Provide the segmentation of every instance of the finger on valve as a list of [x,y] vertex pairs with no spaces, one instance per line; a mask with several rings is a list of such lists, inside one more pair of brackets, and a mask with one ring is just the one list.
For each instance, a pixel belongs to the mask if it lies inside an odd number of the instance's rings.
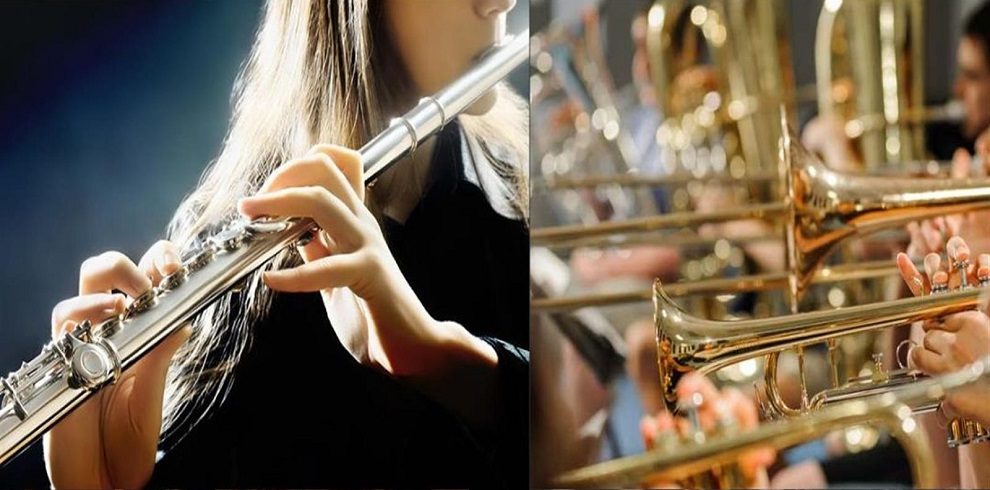
[[931,285],[931,292],[936,293],[945,292],[948,288],[948,275],[942,268],[942,260],[940,255],[936,253],[929,253],[924,260],[924,265],[925,271]]

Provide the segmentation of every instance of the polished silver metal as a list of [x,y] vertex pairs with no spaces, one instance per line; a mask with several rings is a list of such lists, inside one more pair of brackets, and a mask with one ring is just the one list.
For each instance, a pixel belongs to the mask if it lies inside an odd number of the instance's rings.
[[[136,299],[123,315],[112,317],[93,325],[83,325],[44,346],[40,354],[0,380],[0,465],[12,458],[103,386],[119,378],[120,373],[130,367],[164,339],[221,296],[242,283],[249,274],[263,266],[282,250],[295,245],[303,236],[311,236],[316,227],[312,220],[295,218],[260,218],[250,222],[235,222],[211,237],[200,241],[181,253],[182,269]],[[460,114],[528,58],[529,34],[528,29],[485,56],[462,76],[433,96],[425,98],[401,118],[402,124],[392,125],[360,149],[367,185],[391,165],[404,156],[422,140],[436,133],[450,118]],[[414,135],[418,141],[410,141],[406,133]]]
[[[442,90],[423,100],[402,118],[415,127],[416,135],[423,140],[436,133],[451,118],[467,109],[518,66],[527,61],[529,57],[530,38],[529,30],[506,38],[502,45],[485,56],[480,62]],[[375,138],[361,149],[366,181],[371,183],[393,162],[408,154],[412,147],[407,137],[408,131],[402,124],[392,124]]]
[[182,268],[190,272],[194,272],[200,270],[212,261],[215,253],[213,247],[206,243],[195,246],[183,254]]
[[449,122],[445,108],[441,102],[435,98],[431,96],[427,96],[420,99],[420,104],[425,103],[433,103],[437,108],[439,112],[441,119],[441,125],[446,125],[447,122]]
[[154,288],[151,288],[137,297],[133,301],[126,309],[124,313],[124,318],[127,319],[144,312],[157,305],[159,291]]
[[165,291],[175,289],[183,283],[188,275],[188,270],[184,267],[180,266],[180,268],[174,272],[162,278],[158,286],[158,290]]
[[410,145],[407,153],[414,154],[418,146],[419,138],[416,128],[410,121],[401,117],[399,118],[393,118],[390,123],[390,126],[396,126],[400,125],[404,127],[408,134]]

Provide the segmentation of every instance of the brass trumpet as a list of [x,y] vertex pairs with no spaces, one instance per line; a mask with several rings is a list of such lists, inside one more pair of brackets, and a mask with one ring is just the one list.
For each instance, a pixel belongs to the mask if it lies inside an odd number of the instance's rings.
[[782,112],[781,120],[782,134],[780,145],[781,158],[787,169],[787,197],[784,202],[752,205],[739,209],[705,213],[678,213],[611,222],[590,226],[561,226],[533,229],[530,242],[534,245],[545,245],[560,241],[627,233],[648,233],[740,219],[761,219],[783,221],[786,227],[784,237],[787,260],[788,291],[793,311],[797,302],[813,282],[815,275],[831,252],[850,237],[863,236],[904,225],[909,222],[942,215],[962,213],[990,208],[990,179],[924,180],[913,178],[843,174],[829,169],[801,145]]
[[817,438],[831,431],[857,425],[874,425],[888,430],[904,449],[910,465],[915,488],[929,488],[936,485],[936,473],[929,444],[920,427],[913,417],[911,406],[935,403],[949,393],[984,380],[990,369],[990,358],[986,358],[956,372],[927,379],[909,386],[866,398],[833,405],[814,413],[797,418],[766,423],[748,432],[740,433],[730,425],[721,424],[719,434],[703,443],[677,441],[669,436],[653,450],[646,453],[605,462],[567,472],[559,476],[554,483],[562,487],[591,488],[646,485],[660,481],[678,483],[685,488],[714,487],[731,488],[745,486],[735,462],[743,452],[762,447],[784,448]]
[[930,488],[936,485],[936,473],[929,444],[919,425],[915,421],[909,408],[885,397],[877,400],[852,402],[840,405],[800,418],[765,423],[753,430],[742,433],[725,432],[702,444],[674,441],[643,454],[621,458],[581,468],[562,474],[554,481],[554,485],[564,488],[646,487],[657,482],[674,483],[684,488],[744,488],[747,483],[736,462],[742,453],[763,447],[786,448],[819,438],[833,431],[856,425],[869,425],[888,430],[901,445],[908,457],[915,486],[919,488]]
[[[665,285],[665,293],[670,297],[684,297],[702,295],[715,295],[751,292],[762,292],[785,289],[789,286],[789,274],[785,272],[770,272],[740,277],[717,278],[673,283]],[[587,307],[597,307],[651,301],[655,294],[652,288],[641,290],[568,296],[564,297],[536,298],[531,301],[531,311],[564,311]],[[898,274],[896,267],[890,266],[888,261],[876,261],[867,263],[838,265],[821,269],[816,274],[812,284],[832,284],[851,281],[892,277]]]
[[[904,368],[887,373],[878,359],[872,376],[854,378],[840,385],[836,361],[835,340],[841,336],[903,325],[979,308],[987,303],[990,277],[980,277],[980,288],[965,287],[959,291],[856,306],[828,311],[823,310],[762,319],[731,321],[706,320],[689,315],[675,304],[657,280],[654,297],[659,375],[665,404],[670,408],[676,398],[673,389],[686,372],[695,371],[706,374],[740,361],[766,355],[765,375],[767,411],[772,415],[793,417],[825,406],[882,392],[898,387],[915,383],[924,376],[918,372]],[[808,398],[803,369],[799,373],[802,393],[801,406],[796,409],[788,406],[781,396],[777,380],[778,357],[782,351],[796,348],[803,368],[803,347],[822,342],[828,343],[832,387]],[[949,446],[990,438],[990,430],[973,425],[960,430],[961,421],[953,421],[953,430],[949,437]],[[930,404],[911,405],[915,411],[932,411],[938,406]]]
[[[666,403],[671,404],[675,401],[674,388],[681,377],[691,370],[706,374],[740,361],[829,340],[846,335],[905,324],[978,308],[985,291],[975,288],[938,295],[908,298],[873,304],[860,305],[829,311],[822,310],[768,318],[733,321],[706,320],[686,314],[667,294],[658,280],[654,289],[654,299],[660,379]],[[770,366],[769,362],[766,375],[770,403],[781,413],[793,415],[810,408],[818,408],[833,401],[827,392],[819,393],[799,411],[786,406],[778,394],[775,372]],[[895,373],[885,383],[898,384],[903,375],[913,380],[917,377],[909,373]]]

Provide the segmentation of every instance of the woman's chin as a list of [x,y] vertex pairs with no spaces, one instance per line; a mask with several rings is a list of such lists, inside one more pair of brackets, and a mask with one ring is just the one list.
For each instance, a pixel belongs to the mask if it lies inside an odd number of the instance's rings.
[[497,102],[499,97],[497,89],[494,88],[488,91],[464,111],[464,114],[474,116],[481,116],[487,114],[494,106]]

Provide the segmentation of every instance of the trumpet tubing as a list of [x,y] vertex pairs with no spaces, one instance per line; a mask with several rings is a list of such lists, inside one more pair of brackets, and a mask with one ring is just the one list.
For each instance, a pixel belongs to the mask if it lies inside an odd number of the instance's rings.
[[[858,0],[825,2],[819,15],[815,48],[816,77],[819,89],[819,114],[826,116],[834,114],[847,121],[847,135],[856,139],[867,168],[923,158],[925,151],[924,130],[918,122],[925,120],[924,95],[924,51],[923,32],[924,1],[918,0]],[[853,87],[843,85],[851,81]]]
[[[678,283],[669,283],[664,286],[664,293],[669,297],[683,297],[701,295],[714,295],[781,290],[789,287],[789,274],[784,272],[771,272],[741,277],[733,277],[708,279]],[[599,293],[550,298],[536,298],[531,301],[531,311],[538,312],[566,311],[585,307],[598,307],[649,301],[654,300],[655,289],[642,290],[606,293]],[[864,264],[842,265],[821,269],[812,284],[828,284],[859,280],[895,277],[898,273],[896,267],[891,267],[887,261],[878,261]]]
[[990,373],[990,356],[971,364],[958,371],[930,378],[880,394],[830,406],[819,411],[796,418],[765,423],[744,433],[722,424],[720,433],[706,442],[678,441],[662,445],[646,453],[605,462],[570,471],[559,476],[554,483],[562,487],[589,488],[643,486],[659,482],[680,484],[689,489],[693,482],[722,483],[721,476],[728,475],[730,487],[743,487],[747,483],[739,481],[737,461],[744,452],[763,447],[780,449],[818,438],[834,430],[861,425],[871,425],[886,429],[900,443],[908,458],[915,488],[928,488],[936,485],[936,471],[927,439],[913,415],[912,406],[937,402],[950,393],[985,381]]
[[739,361],[825,341],[845,335],[891,327],[975,309],[986,302],[987,293],[980,287],[938,295],[908,298],[873,304],[860,305],[829,311],[824,310],[760,319],[733,321],[720,321],[697,318],[683,311],[670,297],[658,280],[655,286],[654,302],[660,381],[668,408],[675,400],[674,389],[680,378],[689,371],[697,371],[706,374]]
[[836,247],[851,237],[867,235],[931,217],[975,211],[990,208],[990,179],[931,180],[902,177],[851,175],[831,170],[801,146],[782,112],[780,122],[783,129],[780,150],[787,173],[787,197],[784,202],[759,204],[706,213],[678,213],[602,223],[594,226],[571,225],[534,229],[531,235],[532,245],[550,245],[558,242],[628,233],[653,232],[742,219],[781,220],[787,228],[784,237],[789,276],[788,289],[793,308],[811,284],[816,272]]
[[658,448],[643,454],[621,458],[570,471],[559,476],[553,484],[567,488],[592,488],[646,486],[659,482],[680,484],[685,488],[695,488],[691,483],[700,480],[720,488],[740,488],[746,485],[738,476],[737,460],[747,451],[765,447],[781,449],[819,438],[835,430],[858,425],[870,425],[886,429],[901,445],[908,457],[914,483],[917,488],[928,488],[934,486],[936,473],[930,446],[908,407],[888,397],[867,401],[857,401],[833,407],[801,418],[766,423],[747,432],[723,434],[702,444],[680,443]]
[[788,172],[788,202],[792,213],[787,221],[786,245],[788,268],[792,271],[790,291],[792,300],[800,298],[812,280],[813,274],[838,245],[853,236],[863,236],[911,222],[938,216],[965,213],[990,208],[990,179],[937,180],[899,177],[863,176],[840,173],[829,169],[797,142],[795,132],[788,130],[783,132],[781,152]]

